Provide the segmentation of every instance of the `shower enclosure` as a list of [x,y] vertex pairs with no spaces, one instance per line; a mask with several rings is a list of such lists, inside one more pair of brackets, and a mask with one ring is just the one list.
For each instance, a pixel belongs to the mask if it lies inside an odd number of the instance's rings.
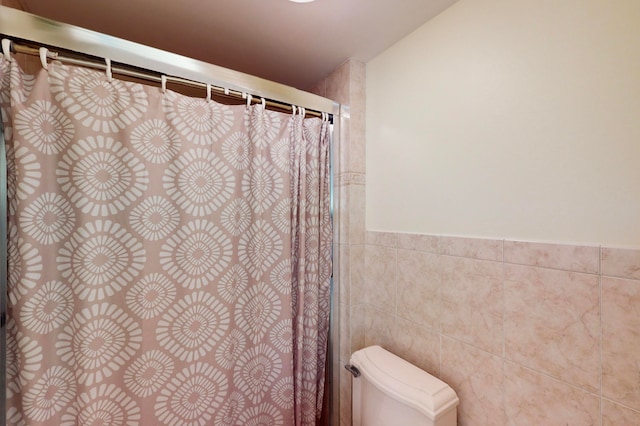
[[[339,116],[340,106],[326,99],[207,64],[0,7],[3,56],[0,60],[0,100],[4,130],[6,192],[8,221],[1,229],[8,259],[6,312],[2,329],[7,357],[5,379],[8,424],[71,424],[99,421],[116,424],[314,424],[322,408],[324,389],[338,384],[330,367],[325,387],[325,366],[332,366],[337,319],[331,309],[332,254],[331,199],[331,118]],[[15,52],[39,55],[40,66],[33,74],[22,70]],[[200,88],[199,96],[180,94],[175,85]],[[330,416],[337,425],[337,405],[333,403]],[[336,389],[327,393],[337,402]]]

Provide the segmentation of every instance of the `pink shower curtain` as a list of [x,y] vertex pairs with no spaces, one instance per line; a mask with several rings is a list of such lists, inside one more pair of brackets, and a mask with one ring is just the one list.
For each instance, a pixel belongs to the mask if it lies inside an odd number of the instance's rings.
[[266,110],[261,106],[229,106],[139,84],[107,79],[104,73],[54,62],[34,76],[24,74],[15,61],[0,60],[0,99],[7,143],[9,208],[9,303],[7,373],[7,423],[13,425],[312,425],[321,409],[328,334],[332,231],[329,213],[329,123]]

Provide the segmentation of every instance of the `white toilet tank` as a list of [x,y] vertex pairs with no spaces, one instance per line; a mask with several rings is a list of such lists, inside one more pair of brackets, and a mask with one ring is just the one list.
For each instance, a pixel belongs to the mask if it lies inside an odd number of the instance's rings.
[[456,426],[457,422],[456,410],[459,400],[452,388],[440,380],[379,346],[371,346],[353,353],[351,357],[351,367],[355,367],[361,375],[352,379],[352,414],[353,426]]

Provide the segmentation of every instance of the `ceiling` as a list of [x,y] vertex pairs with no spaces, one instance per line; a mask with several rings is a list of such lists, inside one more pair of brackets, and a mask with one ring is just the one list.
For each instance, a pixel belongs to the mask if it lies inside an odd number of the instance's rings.
[[350,57],[366,62],[457,1],[453,0],[317,0],[311,3],[294,3],[286,0],[31,0],[17,0],[27,12],[172,52],[305,90],[310,88]]

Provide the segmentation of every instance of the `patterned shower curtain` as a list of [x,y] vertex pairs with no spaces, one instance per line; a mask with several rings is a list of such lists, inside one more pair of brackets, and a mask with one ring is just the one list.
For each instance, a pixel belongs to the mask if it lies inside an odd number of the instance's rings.
[[16,63],[0,59],[0,96],[8,162],[9,238],[7,393],[7,422],[11,425],[312,425],[321,409],[328,334],[332,231],[329,213],[329,141],[328,122],[265,110],[262,106],[225,105],[139,84],[110,79],[101,72],[54,62],[34,76],[25,74]]

